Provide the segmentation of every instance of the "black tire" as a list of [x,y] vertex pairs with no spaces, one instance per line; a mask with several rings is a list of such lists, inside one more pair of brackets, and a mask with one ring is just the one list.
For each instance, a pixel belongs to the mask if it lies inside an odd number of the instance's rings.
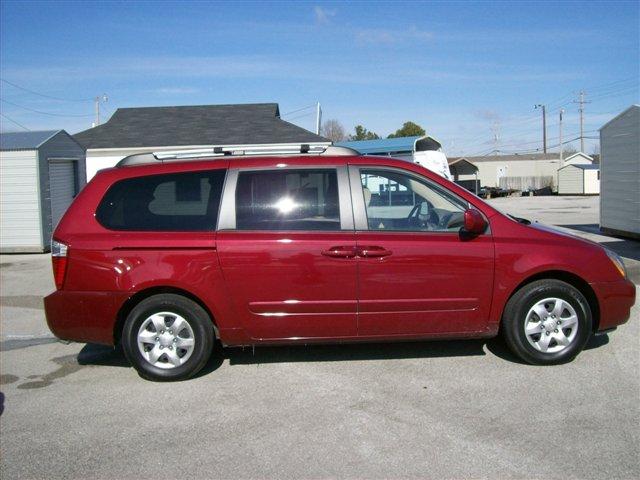
[[[159,294],[146,298],[134,307],[127,317],[123,330],[121,341],[126,357],[143,378],[156,381],[176,381],[190,378],[202,369],[210,357],[214,346],[215,336],[212,320],[205,310],[195,302],[183,296],[174,294]],[[138,346],[138,334],[143,323],[151,316],[161,312],[170,312],[178,314],[187,321],[193,333],[193,348],[188,358],[183,364],[168,368],[162,368],[155,366],[144,357]],[[167,317],[170,323],[171,317]]]
[[[583,349],[590,337],[592,330],[592,312],[586,299],[582,293],[570,284],[558,280],[546,279],[533,282],[524,286],[511,297],[505,308],[502,320],[502,334],[510,350],[518,357],[529,364],[540,365],[551,365],[569,362],[575,358]],[[548,298],[558,298],[570,304],[577,316],[577,331],[573,340],[560,351],[554,352],[544,352],[533,346],[529,341],[525,332],[525,326],[527,322],[527,314],[533,306]],[[542,326],[540,336],[546,333],[546,327]]]

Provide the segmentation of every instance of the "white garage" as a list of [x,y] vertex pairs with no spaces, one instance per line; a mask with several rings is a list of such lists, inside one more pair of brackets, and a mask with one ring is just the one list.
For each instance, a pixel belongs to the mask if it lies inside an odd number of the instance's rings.
[[55,131],[13,132],[0,134],[0,253],[27,252],[43,252],[49,250],[52,232],[73,199],[85,183],[85,150],[69,135],[63,130]]
[[600,192],[600,174],[599,165],[595,164],[570,164],[558,169],[558,194],[563,195],[598,195]]

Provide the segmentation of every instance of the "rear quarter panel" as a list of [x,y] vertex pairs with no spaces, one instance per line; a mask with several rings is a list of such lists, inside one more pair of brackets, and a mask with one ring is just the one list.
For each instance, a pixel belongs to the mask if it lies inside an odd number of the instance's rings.
[[[90,312],[68,316],[77,319],[67,326],[74,330],[91,329],[91,340],[103,343],[112,343],[117,313],[127,299],[140,292],[160,287],[185,291],[198,298],[212,314],[219,330],[233,327],[229,324],[233,319],[216,251],[216,232],[161,232],[111,231],[99,224],[95,218],[95,211],[106,190],[117,180],[155,173],[185,172],[184,165],[176,164],[130,168],[112,169],[98,173],[75,200],[62,219],[54,234],[55,239],[63,242],[69,246],[69,260],[63,290],[68,298],[76,297],[78,305],[94,303],[94,299],[101,299],[112,307],[93,312],[93,319]],[[228,165],[227,159],[214,162],[193,162],[188,171],[224,168]]]

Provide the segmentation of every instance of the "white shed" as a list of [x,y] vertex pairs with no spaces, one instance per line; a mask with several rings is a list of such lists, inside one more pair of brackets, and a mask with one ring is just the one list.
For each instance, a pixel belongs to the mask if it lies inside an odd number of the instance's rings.
[[53,230],[75,196],[85,184],[85,150],[64,129],[55,131],[11,132],[0,134],[0,253],[27,252],[41,252],[48,251]]
[[600,192],[600,173],[598,164],[570,164],[558,169],[558,194],[563,195],[598,195]]
[[632,105],[600,128],[600,144],[601,156],[600,163],[601,173],[600,228],[606,232],[640,238],[640,105]]

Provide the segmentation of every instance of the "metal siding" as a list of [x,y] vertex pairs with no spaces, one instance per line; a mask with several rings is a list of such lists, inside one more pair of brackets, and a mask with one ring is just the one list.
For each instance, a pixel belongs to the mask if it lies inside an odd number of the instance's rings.
[[583,170],[578,168],[569,166],[558,171],[558,193],[561,194],[570,194],[569,195],[584,194],[584,179]]
[[556,177],[559,166],[559,160],[521,160],[515,161],[503,160],[498,157],[494,160],[490,160],[474,163],[478,170],[478,176],[482,186],[495,187],[499,186],[497,176],[499,168],[506,167],[505,174],[506,177],[553,177],[553,188],[556,188]]
[[61,131],[40,147],[39,154],[40,178],[40,194],[42,214],[42,220],[43,226],[42,228],[43,244],[47,250],[50,246],[50,241],[53,231],[51,205],[51,195],[49,183],[49,163],[52,158],[74,158],[78,160],[75,164],[76,171],[75,178],[76,183],[75,188],[77,193],[83,188],[86,183],[86,165],[85,150],[70,136],[66,132]]
[[114,167],[117,163],[129,154],[119,155],[106,156],[98,154],[94,154],[91,150],[87,152],[86,169],[86,180],[89,181],[100,170]]
[[75,186],[76,180],[74,161],[49,161],[49,180],[51,203],[51,224],[54,229],[73,200],[76,190]]
[[598,174],[599,170],[584,170],[584,194],[600,194],[600,182],[598,179]]
[[40,218],[38,189],[37,150],[29,151],[6,151],[0,153],[0,251],[4,252],[33,251],[42,251],[42,236]]
[[606,125],[600,132],[601,156],[601,168],[600,227],[626,232],[640,234],[640,108],[632,108]]

